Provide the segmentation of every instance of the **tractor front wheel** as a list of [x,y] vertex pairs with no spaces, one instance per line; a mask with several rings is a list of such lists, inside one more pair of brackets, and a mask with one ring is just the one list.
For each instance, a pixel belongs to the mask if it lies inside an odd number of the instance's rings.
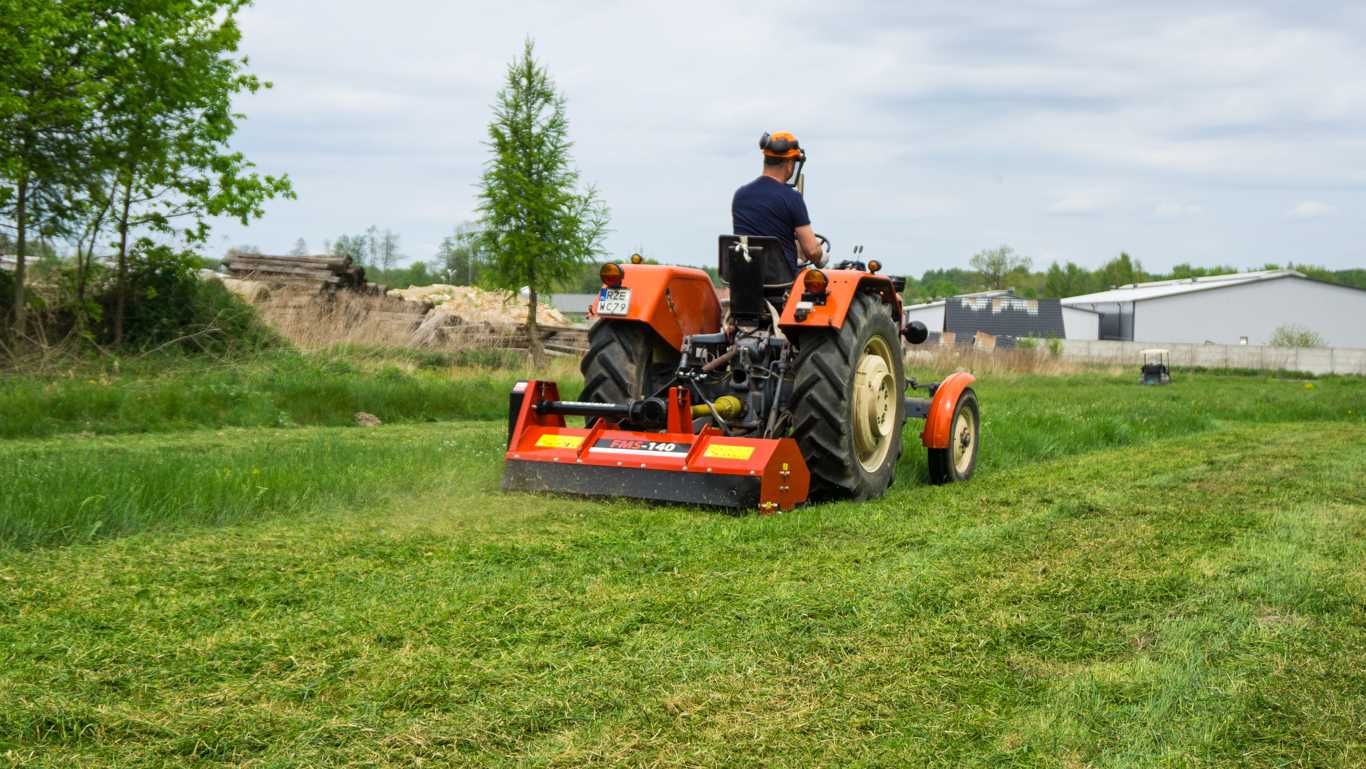
[[890,307],[873,294],[862,292],[854,298],[841,328],[806,331],[799,336],[793,395],[793,433],[811,473],[812,497],[869,499],[882,495],[892,483],[896,463],[902,449],[902,429],[905,419],[903,362],[897,326]]
[[932,448],[928,450],[929,480],[934,484],[967,481],[974,473],[980,441],[980,411],[974,391],[968,387],[958,396],[951,424],[948,447],[941,449]]

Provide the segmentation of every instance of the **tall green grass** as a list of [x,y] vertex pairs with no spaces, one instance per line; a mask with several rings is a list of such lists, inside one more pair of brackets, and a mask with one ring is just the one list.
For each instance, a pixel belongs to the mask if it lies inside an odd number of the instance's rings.
[[[501,469],[506,395],[513,374],[479,373],[457,377],[418,370],[371,373],[346,364],[310,363],[300,369],[248,369],[234,385],[223,384],[224,370],[196,382],[184,373],[153,381],[132,381],[106,387],[126,401],[90,431],[112,433],[160,426],[171,429],[282,423],[278,415],[289,414],[288,424],[350,424],[352,411],[363,409],[389,419],[425,420],[470,417],[488,421],[357,429],[249,430],[173,432],[132,437],[28,439],[0,443],[0,546],[26,547],[70,544],[150,530],[183,528],[374,504],[378,500],[467,477],[494,489]],[[1019,376],[984,379],[977,384],[983,410],[983,438],[978,471],[983,479],[1010,468],[1104,448],[1159,442],[1237,422],[1362,422],[1366,380],[1329,379],[1308,383],[1287,380],[1205,376],[1185,379],[1179,387],[1144,388],[1125,378],[1088,375],[1068,377]],[[913,488],[926,479],[925,453],[918,439],[921,423],[908,424],[897,488]],[[237,398],[216,401],[202,394],[232,388]],[[217,411],[202,408],[203,403],[250,403]],[[70,424],[51,406],[47,425]]]
[[[490,368],[465,365],[487,361],[456,356],[410,356],[367,358],[282,352],[240,362],[193,363],[182,361],[163,370],[155,368],[112,372],[108,369],[72,371],[69,376],[0,376],[0,438],[42,437],[67,433],[115,434],[172,431],[227,427],[277,427],[350,424],[357,410],[373,414],[386,422],[417,422],[456,419],[498,419],[507,408],[507,394],[521,374],[509,367]],[[567,381],[565,390],[572,394],[576,384]]]

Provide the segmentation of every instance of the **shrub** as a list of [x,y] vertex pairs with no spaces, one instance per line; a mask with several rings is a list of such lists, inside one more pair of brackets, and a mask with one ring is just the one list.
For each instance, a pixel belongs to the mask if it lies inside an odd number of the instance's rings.
[[1063,343],[1061,339],[1054,337],[1047,340],[1047,348],[1050,356],[1054,358],[1060,358],[1063,350]]
[[[201,279],[197,272],[200,268],[201,258],[189,251],[180,251],[143,239],[137,243],[130,255],[127,302],[124,323],[124,343],[135,350],[174,346],[193,352],[225,353],[232,351],[255,350],[278,345],[281,340],[259,318],[254,309],[236,297],[219,281]],[[107,285],[102,299],[105,319],[112,319],[116,297],[114,285]],[[106,342],[112,339],[112,327],[106,327]]]
[[1325,346],[1322,337],[1314,331],[1291,324],[1283,324],[1275,329],[1268,344],[1275,347],[1298,348],[1308,348]]
[[1017,339],[1016,344],[1017,349],[1027,351],[1033,351],[1037,349],[1039,345],[1039,339],[1031,338],[1026,337]]

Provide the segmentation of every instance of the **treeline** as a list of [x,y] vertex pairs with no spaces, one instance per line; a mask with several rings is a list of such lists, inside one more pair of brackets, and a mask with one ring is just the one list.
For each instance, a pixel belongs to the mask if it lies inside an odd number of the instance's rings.
[[[246,70],[236,18],[243,0],[195,0],[178,3],[149,3],[131,0],[5,0],[0,16],[0,172],[0,250],[14,260],[0,276],[0,333],[9,343],[60,334],[111,346],[148,346],[183,337],[202,345],[206,336],[195,328],[223,322],[225,294],[201,287],[193,274],[202,261],[188,248],[207,241],[211,218],[228,215],[245,223],[260,216],[265,200],[293,194],[287,177],[261,174],[229,144],[241,116],[233,111],[233,98],[269,86]],[[66,244],[68,257],[57,260],[53,242]]]

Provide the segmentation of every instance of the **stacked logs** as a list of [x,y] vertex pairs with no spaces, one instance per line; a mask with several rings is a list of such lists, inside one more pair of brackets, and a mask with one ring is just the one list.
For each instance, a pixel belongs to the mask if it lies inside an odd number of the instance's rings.
[[366,286],[364,267],[354,266],[349,256],[279,256],[255,254],[233,254],[223,262],[232,277],[240,279],[282,283],[314,283],[321,289],[341,289],[363,290]]

